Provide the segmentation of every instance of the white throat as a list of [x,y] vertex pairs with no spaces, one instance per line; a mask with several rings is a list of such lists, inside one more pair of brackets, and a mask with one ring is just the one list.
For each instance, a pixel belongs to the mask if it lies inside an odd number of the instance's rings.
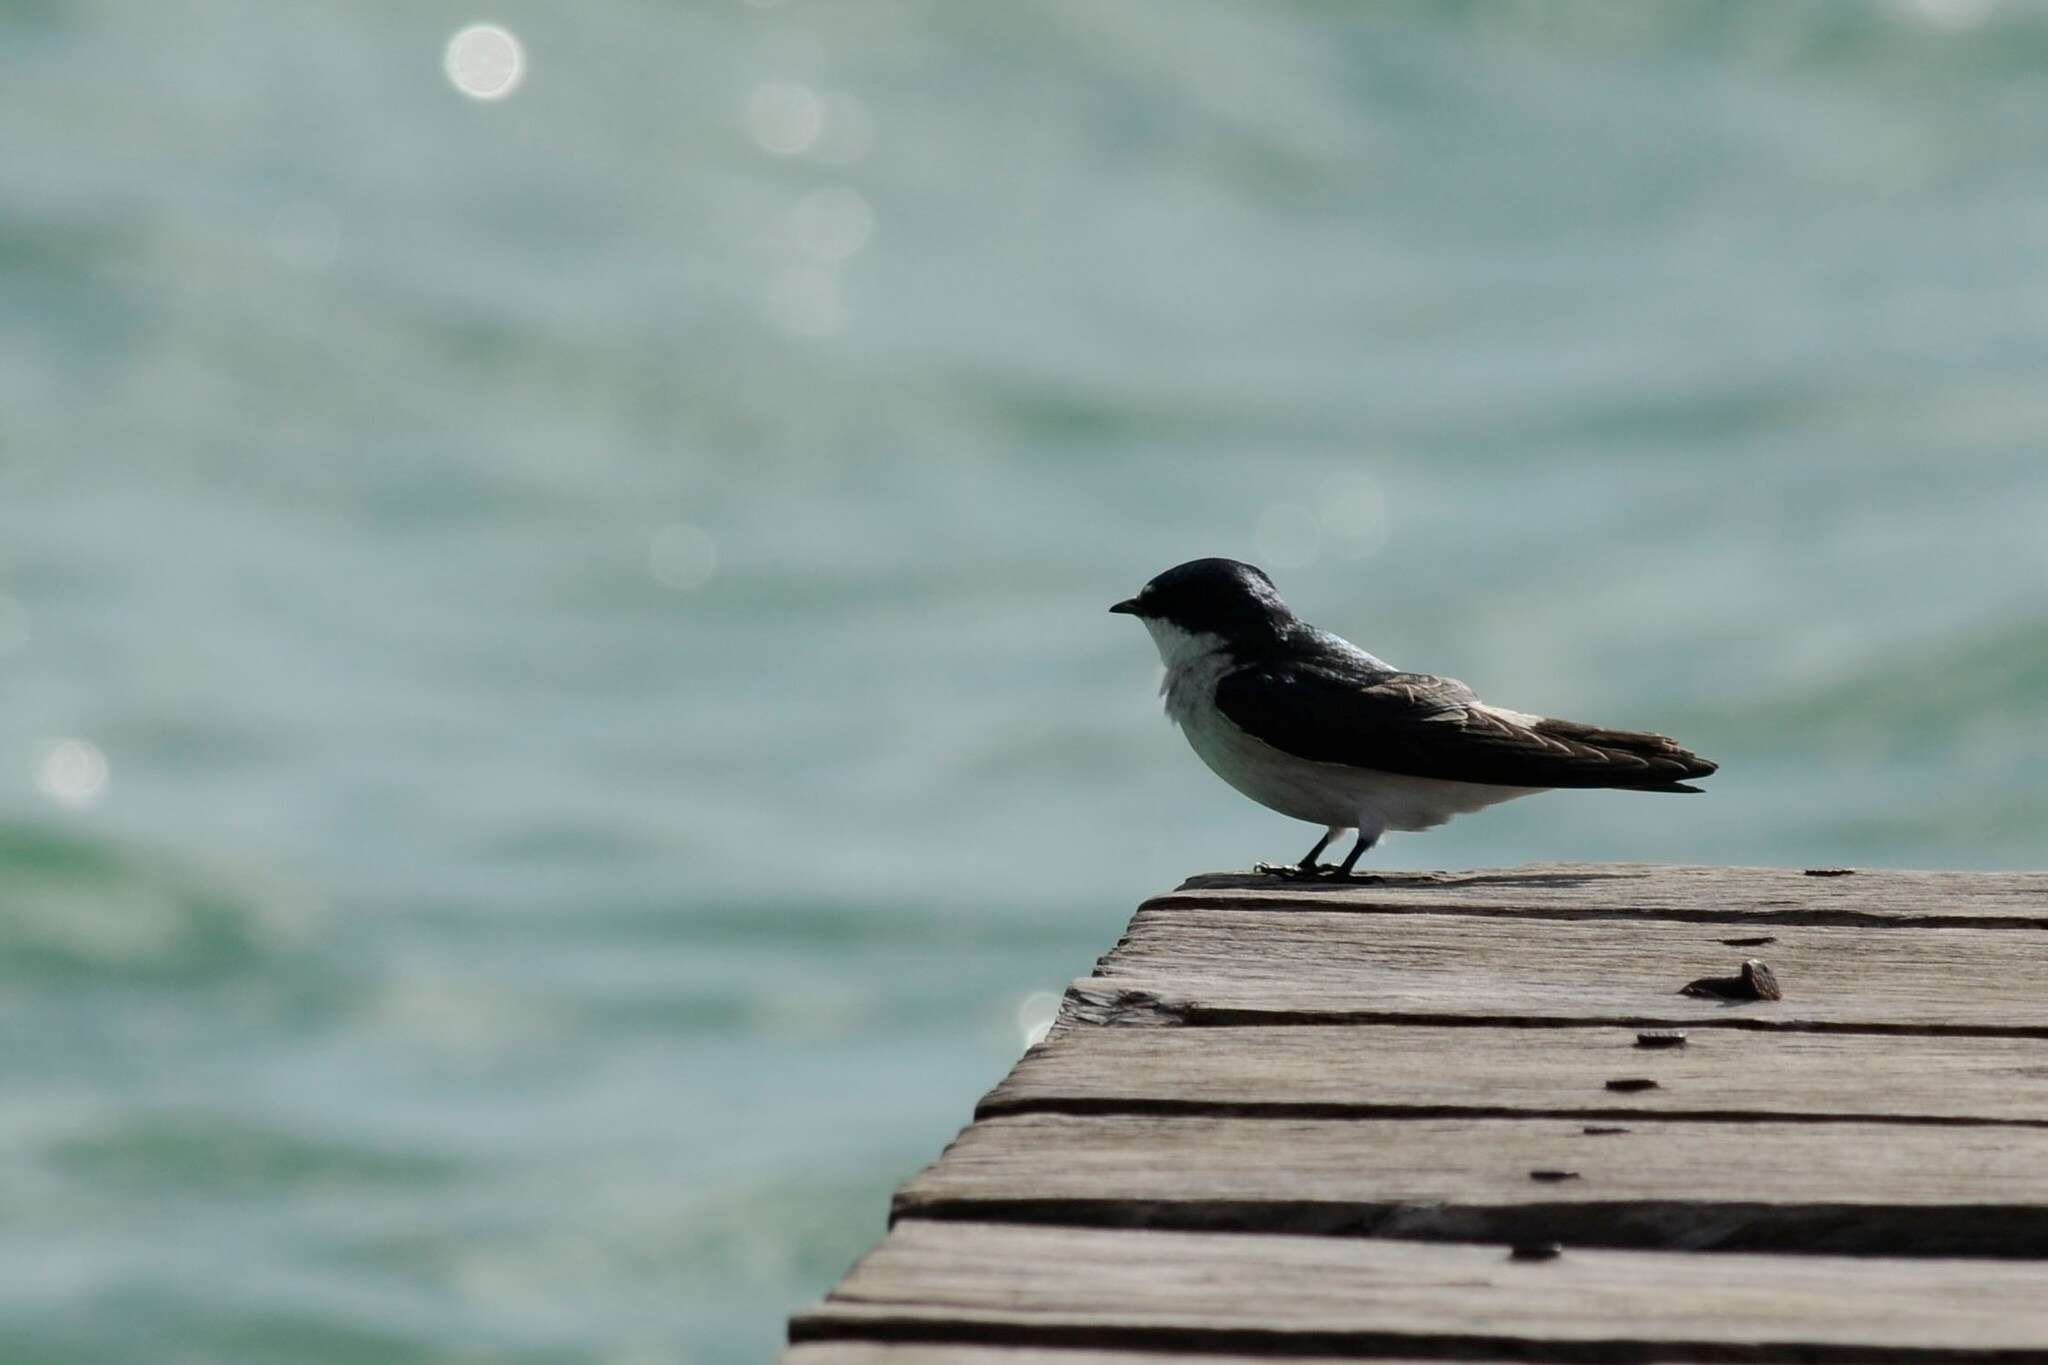
[[1234,664],[1223,637],[1209,632],[1189,632],[1170,622],[1157,619],[1143,619],[1166,669],[1160,687],[1168,717],[1184,727],[1196,712],[1211,705],[1217,680]]
[[1221,650],[1226,643],[1220,635],[1207,632],[1196,633],[1187,631],[1173,623],[1162,619],[1142,618],[1153,639],[1169,675]]

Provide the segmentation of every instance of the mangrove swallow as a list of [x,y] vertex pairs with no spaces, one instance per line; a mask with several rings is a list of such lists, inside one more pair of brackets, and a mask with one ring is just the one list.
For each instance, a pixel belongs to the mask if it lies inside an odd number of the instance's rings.
[[1489,706],[1461,681],[1396,669],[1348,641],[1303,622],[1286,606],[1263,570],[1237,561],[1212,557],[1184,563],[1155,577],[1139,594],[1109,609],[1138,617],[1150,631],[1166,669],[1161,688],[1166,711],[1207,766],[1239,792],[1282,814],[1327,828],[1297,869],[1303,875],[1318,874],[1317,858],[1340,833],[1355,829],[1357,840],[1334,874],[1344,878],[1384,832],[1425,830],[1502,801],[1557,788],[1609,788],[1653,792],[1699,792],[1683,780],[1711,775],[1717,766],[1662,735],[1606,728]]

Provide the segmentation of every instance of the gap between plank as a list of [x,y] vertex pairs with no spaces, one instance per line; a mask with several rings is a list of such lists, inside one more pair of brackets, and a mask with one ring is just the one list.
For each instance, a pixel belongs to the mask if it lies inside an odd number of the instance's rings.
[[[1555,1362],[1559,1365],[1653,1365],[1676,1360],[1713,1365],[2042,1365],[2041,1352],[2032,1348],[1988,1349],[1844,1345],[1789,1341],[1735,1343],[1673,1339],[1546,1340],[1523,1337],[1352,1330],[1344,1331],[1012,1322],[964,1317],[937,1319],[908,1315],[896,1319],[875,1314],[848,1321],[824,1315],[800,1315],[790,1321],[790,1344],[826,1341],[863,1341],[1099,1349],[1191,1355],[1232,1354],[1483,1361]],[[882,1309],[916,1307],[835,1294],[827,1303],[867,1304]]]
[[1348,1103],[1339,1101],[1297,1102],[1198,1100],[1077,1096],[1030,1098],[1007,1101],[982,1100],[973,1114],[974,1121],[1028,1114],[1051,1114],[1084,1117],[1114,1116],[1381,1121],[1471,1119],[1736,1123],[1881,1124],[1907,1126],[2046,1128],[2048,1120],[1983,1116],[1828,1112],[1794,1112],[1730,1109],[1683,1110],[1596,1106],[1579,1108]]
[[1617,1250],[2036,1261],[2048,1255],[2048,1207],[2018,1205],[1778,1203],[1652,1199],[1506,1204],[1288,1199],[1129,1199],[1094,1197],[994,1198],[947,1196],[906,1201],[900,1195],[892,1206],[888,1225],[915,1220],[1194,1233],[1353,1237],[1485,1245],[1557,1242],[1569,1247]]
[[1944,1037],[2048,1038],[2048,1026],[1863,1022],[1686,1015],[1480,1015],[1409,1011],[1335,1011],[1262,1009],[1163,999],[1155,990],[1118,988],[1116,977],[1090,977],[1083,984],[1116,993],[1110,998],[1080,996],[1071,987],[1063,1004],[1066,1013],[1054,1026],[1139,1027],[1251,1028],[1258,1027],[1425,1027],[1678,1029],[1722,1029],[1756,1031]]
[[1404,915],[1573,921],[1619,920],[1741,925],[1762,924],[1815,927],[1946,928],[2048,931],[2048,918],[2011,915],[1880,913],[1843,909],[1736,909],[1716,910],[1666,906],[1622,906],[1574,907],[1538,904],[1404,904],[1280,894],[1264,897],[1172,892],[1148,899],[1139,905],[1139,912],[1185,910],[1328,913],[1399,916]]

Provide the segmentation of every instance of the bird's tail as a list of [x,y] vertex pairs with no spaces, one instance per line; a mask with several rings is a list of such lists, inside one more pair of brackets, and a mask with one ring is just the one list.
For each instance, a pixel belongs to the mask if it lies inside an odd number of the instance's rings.
[[1618,730],[1548,717],[1534,727],[1538,733],[1601,750],[1647,760],[1650,766],[1641,783],[1618,782],[1613,785],[1649,792],[1701,793],[1703,789],[1676,779],[1704,778],[1716,772],[1719,765],[1694,753],[1668,737],[1655,733]]

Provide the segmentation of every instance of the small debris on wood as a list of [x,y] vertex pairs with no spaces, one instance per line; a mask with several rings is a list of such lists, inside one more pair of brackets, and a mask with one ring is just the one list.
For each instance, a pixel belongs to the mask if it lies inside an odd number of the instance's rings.
[[1543,1182],[1554,1182],[1579,1179],[1581,1173],[1571,1170],[1549,1169],[1534,1169],[1528,1173],[1532,1180]]
[[1804,870],[1804,875],[1812,877],[1834,877],[1854,875],[1855,871],[1853,868],[1840,867],[1829,867],[1825,868],[1810,868]]
[[1777,941],[1775,936],[1766,935],[1753,937],[1725,938],[1718,941],[1727,946],[1750,947],[1767,945]]
[[1707,977],[1694,980],[1681,989],[1680,993],[1690,996],[1737,1001],[1776,1001],[1782,999],[1782,991],[1771,969],[1760,959],[1749,959],[1742,964],[1739,975],[1731,977]]
[[1597,1136],[1625,1134],[1632,1131],[1625,1126],[1601,1125],[1585,1125],[1582,1130],[1583,1134]]
[[1687,1034],[1681,1031],[1655,1031],[1637,1033],[1635,1046],[1648,1049],[1665,1049],[1685,1046],[1687,1042]]
[[1555,1259],[1562,1255],[1562,1246],[1556,1242],[1519,1243],[1511,1248],[1511,1260],[1524,1261],[1545,1261]]
[[1625,1092],[1638,1092],[1658,1088],[1659,1083],[1652,1078],[1613,1078],[1605,1082],[1605,1088],[1610,1091]]

